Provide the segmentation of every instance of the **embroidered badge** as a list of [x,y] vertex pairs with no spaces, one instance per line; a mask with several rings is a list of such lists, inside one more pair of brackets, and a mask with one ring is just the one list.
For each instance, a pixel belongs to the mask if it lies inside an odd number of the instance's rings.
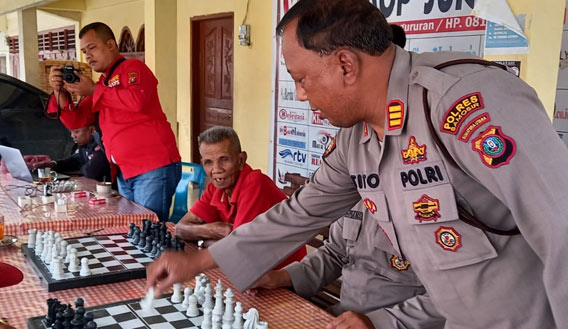
[[392,130],[399,129],[403,126],[404,110],[404,104],[399,100],[395,99],[390,101],[387,105],[388,125],[388,130]]
[[336,146],[336,141],[335,137],[333,137],[330,142],[322,156],[324,158],[325,158],[331,153],[335,150]]
[[467,125],[462,131],[460,135],[459,140],[465,143],[467,143],[469,140],[472,134],[480,127],[486,123],[490,122],[490,117],[489,113],[485,112],[471,120]]
[[510,162],[516,151],[516,145],[513,139],[502,132],[500,126],[489,126],[489,128],[483,132],[479,134],[479,136],[472,141],[472,149],[478,152],[483,163],[490,168],[497,168]]
[[368,126],[366,122],[364,122],[364,124],[363,137],[367,137],[369,133],[368,128]]
[[450,134],[455,135],[457,134],[461,125],[468,116],[475,111],[484,108],[483,100],[480,93],[476,92],[462,97],[451,106],[445,114],[440,127],[442,132]]
[[395,269],[399,271],[403,271],[408,269],[410,265],[410,262],[401,258],[396,255],[393,255],[390,260],[391,262],[391,266]]
[[417,144],[414,136],[411,136],[409,139],[408,149],[401,151],[403,162],[405,164],[413,164],[418,163],[422,161],[427,161],[426,154],[426,145],[421,145]]
[[367,198],[363,200],[363,202],[366,208],[373,214],[377,211],[377,207],[375,203],[371,200],[368,198]]
[[440,208],[438,199],[432,198],[425,194],[420,197],[420,199],[413,203],[413,207],[415,214],[415,219],[421,223],[423,221],[436,221],[440,216],[438,212]]
[[435,232],[436,242],[438,244],[445,250],[454,252],[458,250],[462,245],[461,239],[461,235],[457,231],[451,227],[440,226],[440,228]]
[[120,85],[119,75],[114,75],[108,82],[108,87],[114,87]]
[[129,74],[128,72],[129,81],[128,79],[130,85],[131,84],[138,82],[137,81],[137,74],[139,73],[135,72],[130,72]]

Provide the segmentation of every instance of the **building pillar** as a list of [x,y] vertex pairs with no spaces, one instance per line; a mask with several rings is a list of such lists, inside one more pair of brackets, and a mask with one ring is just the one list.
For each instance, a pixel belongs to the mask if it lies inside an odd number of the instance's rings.
[[38,58],[38,32],[36,8],[30,8],[28,9],[18,10],[18,23],[19,45],[19,53],[20,79],[39,88],[40,86],[40,70]]
[[162,107],[169,121],[176,136],[178,135],[177,126],[177,0],[145,0],[144,16],[145,30],[145,62],[158,79],[158,93]]

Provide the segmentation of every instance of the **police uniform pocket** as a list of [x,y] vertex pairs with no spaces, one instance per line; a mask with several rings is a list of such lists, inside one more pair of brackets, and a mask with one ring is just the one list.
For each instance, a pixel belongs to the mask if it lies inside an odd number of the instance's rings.
[[354,219],[352,218],[344,217],[343,220],[343,228],[342,237],[349,242],[349,240],[353,242],[357,240],[360,232],[361,226],[361,220]]
[[413,225],[417,243],[425,245],[433,264],[439,269],[450,269],[473,264],[498,256],[496,251],[483,231],[459,220],[453,187],[449,184],[444,184],[426,189],[414,190],[404,192],[405,207],[408,221]]

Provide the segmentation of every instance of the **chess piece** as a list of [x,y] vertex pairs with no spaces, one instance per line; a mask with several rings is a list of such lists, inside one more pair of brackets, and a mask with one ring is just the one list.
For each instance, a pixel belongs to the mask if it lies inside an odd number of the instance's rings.
[[89,262],[88,258],[84,257],[80,259],[82,260],[81,261],[80,276],[87,276],[91,275],[91,272],[89,268]]
[[95,321],[91,320],[92,321],[87,322],[86,328],[89,329],[96,329],[97,327],[97,325]]
[[57,245],[53,245],[52,250],[52,254],[51,252],[52,258],[51,256],[50,266],[49,268],[52,273],[54,272],[55,268],[54,264],[55,262],[56,257],[60,257],[58,255],[58,250],[56,246]]
[[150,235],[149,234],[146,238],[145,247],[143,248],[143,252],[148,253],[150,253],[152,249],[152,236]]
[[203,308],[207,307],[213,309],[213,301],[212,297],[213,297],[211,288],[210,284],[207,284],[205,289],[204,292],[204,301],[202,304]]
[[47,251],[44,253],[46,254],[45,256],[44,263],[48,265],[50,265],[53,258],[53,254],[54,246],[52,242],[48,242]]
[[53,260],[53,276],[56,280],[60,280],[62,279],[64,274],[62,266],[62,259],[60,256],[56,256]]
[[234,321],[232,327],[232,329],[242,329],[243,327],[243,310],[241,302],[236,302],[234,317]]
[[212,310],[209,308],[204,308],[203,310],[204,314],[202,323],[201,324],[201,328],[204,329],[211,329],[212,327]]
[[182,310],[186,310],[188,308],[189,304],[189,296],[192,295],[193,291],[194,290],[190,287],[186,287],[184,290],[184,297],[181,307],[182,305]]
[[69,262],[71,251],[72,247],[73,249],[72,245],[67,245],[66,250],[66,257],[65,255],[64,263],[69,263],[70,261]]
[[233,292],[229,287],[224,294],[225,298],[225,312],[224,312],[222,320],[223,320],[223,324],[227,323],[231,325],[234,320],[233,309],[234,298],[234,294]]
[[60,242],[60,249],[59,256],[61,256],[63,260],[64,259],[66,258],[68,249],[67,250],[68,244],[68,242],[64,240]]
[[258,311],[254,308],[250,308],[246,314],[244,316],[245,321],[243,325],[243,329],[256,329],[259,321],[259,315]]
[[152,257],[157,258],[158,252],[158,239],[154,239],[152,243],[152,248],[150,252],[151,256]]
[[256,326],[256,329],[268,329],[268,323],[264,321],[259,321]]
[[76,313],[73,319],[70,323],[72,327],[72,329],[83,329],[83,323],[81,315],[77,314]]
[[77,251],[75,248],[71,248],[69,255],[69,260],[68,271],[72,273],[78,272],[79,270],[79,266],[77,256]]
[[129,226],[129,230],[127,234],[127,238],[129,239],[133,237],[134,233],[134,229],[135,225],[132,221]]
[[132,244],[136,246],[139,242],[140,241],[140,237],[141,233],[139,228],[137,227],[135,227],[135,229],[134,234],[132,240]]
[[29,235],[27,247],[30,248],[30,249],[35,247],[36,235],[36,229],[29,229],[28,231]]
[[43,260],[46,264],[50,264],[46,261],[51,261],[51,255],[47,255],[51,253],[53,244],[53,237],[52,237],[48,235],[47,240],[47,244],[44,245],[44,249],[42,254],[41,256],[42,262]]
[[75,315],[75,314],[70,305],[67,305],[66,309],[64,310],[63,315],[64,320],[63,325],[65,329],[71,328],[71,322],[73,319]]
[[38,256],[41,260],[41,256],[43,252],[44,244],[43,239],[43,235],[38,232],[38,234],[36,238],[35,248],[34,251],[37,257]]
[[222,329],[221,326],[221,316],[217,315],[218,314],[213,314],[212,319],[212,328],[210,329]]
[[58,303],[59,303],[57,299],[52,298],[48,298],[50,299],[47,299],[47,313],[44,319],[44,321],[46,325],[46,327],[50,327],[54,322],[55,321],[56,309]]
[[140,249],[144,249],[144,248],[146,244],[146,234],[143,230],[140,235],[140,240],[137,246]]
[[[82,298],[77,298],[75,302],[76,312],[79,313],[79,308],[82,307],[84,308],[84,301]],[[83,312],[82,315],[84,314],[84,310],[83,308]]]
[[195,294],[192,294],[188,299],[188,306],[186,314],[189,317],[195,317],[199,315],[199,310],[197,304],[197,298]]
[[143,313],[149,314],[154,307],[153,304],[155,298],[155,294],[152,286],[148,291],[146,296],[140,301],[140,305]]
[[224,313],[223,298],[222,290],[217,289],[220,287],[219,283],[218,283],[215,289],[216,291],[214,298],[215,296],[215,305],[213,309],[213,314],[222,317],[223,313]]
[[173,293],[171,297],[172,304],[173,303],[181,303],[182,301],[182,287],[183,287],[181,283],[175,283],[173,286]]
[[84,319],[86,323],[91,322],[89,321],[93,321],[94,317],[94,315],[90,312],[86,312],[84,315]]

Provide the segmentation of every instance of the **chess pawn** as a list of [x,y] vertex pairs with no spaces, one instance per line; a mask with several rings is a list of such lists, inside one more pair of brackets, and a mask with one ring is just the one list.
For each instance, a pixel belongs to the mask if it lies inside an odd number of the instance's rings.
[[201,324],[201,328],[204,329],[211,329],[212,327],[212,315],[211,311],[213,311],[209,308],[204,308],[203,310],[204,314],[202,323]]
[[54,247],[53,243],[49,242],[48,243],[47,249],[45,253],[45,258],[44,260],[45,264],[50,265],[53,257],[53,253]]
[[80,276],[87,276],[91,275],[91,272],[89,268],[89,260],[85,257],[84,257],[80,259],[82,260],[81,261]]
[[235,310],[234,315],[234,321],[232,327],[232,329],[242,329],[243,327],[243,310],[241,302],[236,302]]
[[152,249],[152,235],[151,237],[150,235],[146,237],[146,241],[145,246],[143,249],[143,252],[148,253],[150,253]]
[[49,258],[47,257],[49,253],[51,253],[53,244],[53,237],[52,237],[48,235],[47,239],[47,243],[48,244],[44,245],[44,249],[41,257],[42,261],[46,262],[47,264],[46,259],[48,258],[50,262],[51,258],[51,255],[50,256]]
[[70,256],[72,247],[73,249],[72,245],[67,245],[66,250],[66,255],[64,261],[65,263],[69,263],[70,261]]
[[41,255],[43,252],[44,245],[43,240],[43,235],[40,233],[41,231],[37,233],[36,241],[34,251],[36,255],[37,256],[41,258]]
[[60,244],[60,249],[59,256],[61,256],[64,260],[67,255],[67,252],[68,242],[64,240],[62,240]]
[[62,262],[61,264],[62,258],[59,256],[55,256],[53,262],[53,277],[57,280],[61,280],[63,277],[64,272],[63,274]]
[[129,232],[127,233],[127,237],[128,239],[132,238],[134,234],[134,229],[135,225],[132,221],[129,226]]
[[36,235],[36,229],[29,229],[28,231],[29,235],[27,247],[30,248],[30,249],[35,247]]
[[197,304],[197,298],[195,294],[192,294],[188,299],[188,306],[186,314],[189,317],[195,317],[199,315],[199,310]]
[[182,306],[182,310],[186,310],[188,308],[189,304],[189,298],[191,294],[192,296],[193,290],[191,287],[186,287],[184,290],[184,297],[183,301],[181,305]]
[[52,273],[54,272],[55,268],[55,263],[56,257],[59,257],[58,254],[56,246],[54,245],[52,248],[52,255],[50,263],[50,267],[49,268]]
[[182,284],[180,283],[175,283],[173,286],[173,294],[171,297],[172,304],[173,303],[181,303],[182,301]]
[[203,308],[205,308],[205,307],[213,309],[213,304],[212,297],[213,297],[211,288],[210,284],[207,284],[205,289],[204,292],[204,301],[202,304]]
[[69,272],[70,272],[74,273],[79,271],[79,266],[77,256],[77,251],[75,248],[71,248],[70,250],[69,257],[69,264],[68,268]]
[[151,256],[157,258],[158,254],[158,240],[154,240],[152,243],[152,248],[150,252]]
[[233,292],[229,287],[224,294],[225,298],[225,311],[223,317],[223,323],[231,323],[234,321],[234,317],[233,312],[234,294]]
[[200,293],[201,285],[201,277],[202,276],[199,275],[195,276],[195,285],[194,292],[195,294],[199,294]]

